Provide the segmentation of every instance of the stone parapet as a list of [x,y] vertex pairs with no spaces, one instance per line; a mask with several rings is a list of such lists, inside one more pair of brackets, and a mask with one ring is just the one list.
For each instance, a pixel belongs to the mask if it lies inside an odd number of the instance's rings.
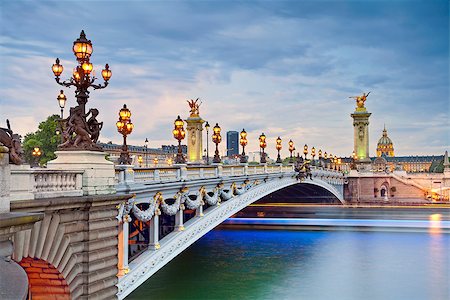
[[83,195],[98,195],[111,194],[115,193],[115,172],[113,163],[105,159],[106,153],[95,151],[56,151],[57,158],[47,163],[48,169],[57,170],[83,170],[82,183]]

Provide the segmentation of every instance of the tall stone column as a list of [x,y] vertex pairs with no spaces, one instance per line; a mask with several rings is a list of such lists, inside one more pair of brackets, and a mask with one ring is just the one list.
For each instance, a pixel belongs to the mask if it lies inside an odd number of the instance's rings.
[[187,125],[187,151],[188,151],[187,155],[189,163],[203,163],[202,156],[203,149],[202,142],[202,137],[203,125],[201,125],[205,122],[200,116],[191,116],[186,119]]
[[357,156],[357,169],[362,171],[364,170],[369,171],[371,168],[371,162],[369,154],[369,118],[371,114],[363,107],[357,107],[354,113],[350,114],[353,119],[354,133],[354,150]]

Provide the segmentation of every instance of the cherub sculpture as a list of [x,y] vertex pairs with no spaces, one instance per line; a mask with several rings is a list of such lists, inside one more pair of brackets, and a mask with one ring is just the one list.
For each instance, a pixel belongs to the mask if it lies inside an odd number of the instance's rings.
[[93,143],[97,143],[99,136],[99,134],[103,126],[103,122],[99,122],[96,118],[98,116],[99,112],[97,109],[93,108],[94,109],[90,109],[87,115],[91,112],[91,116],[87,122],[88,128],[91,133],[91,139]]
[[193,117],[198,117],[199,115],[199,107],[202,103],[201,100],[198,104],[199,98],[198,98],[194,100],[187,100],[188,103],[190,107],[190,116]]
[[362,96],[354,96],[348,97],[356,100],[357,108],[364,108],[364,104],[367,99],[368,95],[369,97],[370,92],[369,91],[366,95],[364,92]]

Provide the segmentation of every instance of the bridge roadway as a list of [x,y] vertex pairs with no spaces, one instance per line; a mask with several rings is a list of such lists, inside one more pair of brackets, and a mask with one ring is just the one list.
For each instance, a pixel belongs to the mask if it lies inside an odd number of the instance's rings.
[[[234,166],[219,165],[215,166],[181,166],[166,168],[131,169],[126,167],[116,168],[117,194],[136,194],[133,198],[119,207],[119,269],[118,298],[123,299],[190,245],[228,218],[252,203],[280,189],[297,184],[312,184],[326,189],[343,203],[343,192],[344,176],[340,172],[312,167],[312,179],[297,180],[292,166],[269,166],[265,165],[255,166]],[[148,243],[143,251],[132,260],[129,259],[129,245],[133,243],[129,238],[130,225],[138,222],[148,227],[148,236],[144,238]],[[175,222],[172,231],[159,240],[161,220],[163,216],[174,216]],[[195,211],[195,216],[186,221],[186,210]],[[142,235],[145,231],[139,231],[137,235]]]

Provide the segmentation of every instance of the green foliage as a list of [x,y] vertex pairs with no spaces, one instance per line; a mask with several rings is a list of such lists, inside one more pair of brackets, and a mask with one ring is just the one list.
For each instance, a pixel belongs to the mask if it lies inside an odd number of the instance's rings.
[[57,146],[60,142],[60,136],[56,134],[56,130],[58,122],[57,121],[60,117],[57,115],[50,116],[44,121],[40,123],[37,131],[33,133],[29,133],[25,135],[23,142],[23,146],[24,154],[26,162],[31,163],[33,160],[32,152],[35,146],[41,149],[42,154],[39,160],[39,164],[42,165],[46,164],[47,162],[56,158],[55,153]]

